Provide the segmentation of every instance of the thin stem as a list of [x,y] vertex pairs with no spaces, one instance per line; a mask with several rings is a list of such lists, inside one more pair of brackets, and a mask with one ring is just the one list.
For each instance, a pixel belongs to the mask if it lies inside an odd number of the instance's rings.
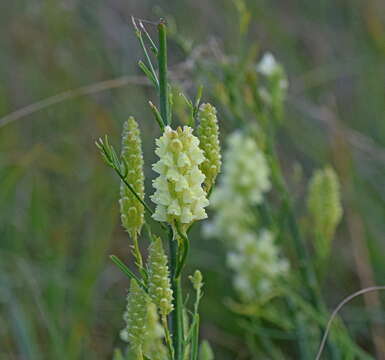
[[174,310],[171,314],[171,328],[173,335],[173,343],[175,354],[175,360],[183,360],[183,342],[184,338],[183,329],[183,302],[181,285],[180,280],[180,276],[176,278],[176,274],[178,262],[178,242],[171,230],[169,235],[170,257],[171,284],[174,296],[173,302]]
[[145,203],[145,201],[140,198],[140,197],[133,188],[126,180],[120,170],[115,167],[114,168],[115,172],[116,172],[123,182],[128,188],[138,201],[144,206],[145,210],[149,212],[151,216],[154,213],[152,209]]
[[181,281],[180,277],[173,279],[173,288],[175,292],[175,318],[174,337],[175,360],[183,360],[183,343],[184,337],[183,314],[183,301],[182,292]]
[[151,49],[156,56],[158,54],[158,50],[157,47],[152,39],[149,34],[147,30],[143,24],[143,23],[140,19],[139,21],[139,25],[142,31],[143,31],[147,38],[150,43]]
[[199,347],[199,327],[200,319],[198,313],[196,316],[196,320],[194,324],[192,339],[191,343],[191,347],[190,360],[196,360],[198,359]]
[[143,262],[139,246],[138,241],[138,235],[136,231],[134,231],[132,235],[131,233],[131,236],[133,240],[133,254],[135,258],[136,262],[136,265],[139,267],[140,271],[143,267]]
[[[158,88],[159,86],[159,82],[154,68],[146,47],[142,36],[142,32],[138,27],[137,25],[134,17],[132,17],[132,21],[134,26],[136,35],[138,38],[142,49],[145,55],[146,60],[148,65],[150,68],[150,72],[152,76],[152,80],[154,81],[154,85]],[[151,46],[155,46],[152,41],[144,27],[142,23],[143,22],[139,20],[139,24],[141,29],[145,31],[146,37],[150,40],[150,44]]]
[[171,337],[168,325],[167,318],[165,315],[162,315],[162,322],[165,333],[165,339],[168,350],[169,351],[170,359],[174,359],[174,352],[173,350]]
[[181,231],[178,223],[175,221],[174,225],[180,238],[182,239],[183,243],[183,250],[181,254],[179,254],[178,259],[175,276],[177,278],[180,274],[186,261],[189,250],[189,240],[186,234]]
[[344,306],[349,302],[358,296],[371,292],[376,291],[385,290],[385,286],[373,286],[368,288],[362,289],[350,295],[341,301],[338,305],[334,310],[328,321],[319,349],[316,356],[316,360],[320,359],[327,340],[328,335],[333,321],[337,315],[338,313],[342,308]]

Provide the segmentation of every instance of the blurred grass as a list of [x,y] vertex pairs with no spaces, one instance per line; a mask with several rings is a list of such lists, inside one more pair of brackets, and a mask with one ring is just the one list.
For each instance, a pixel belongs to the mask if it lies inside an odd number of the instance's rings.
[[[281,154],[286,165],[300,160],[306,176],[315,168],[330,160],[344,179],[344,204],[362,219],[363,229],[359,241],[369,248],[369,258],[378,284],[384,277],[385,189],[385,86],[385,5],[382,1],[330,0],[319,2],[301,0],[279,1],[247,1],[252,16],[251,29],[245,41],[240,39],[234,1],[168,1],[79,0],[17,0],[1,7],[0,18],[3,30],[0,35],[0,117],[25,106],[64,91],[121,76],[138,76],[136,63],[141,55],[128,19],[131,14],[150,20],[157,19],[160,8],[175,19],[180,33],[198,45],[213,37],[227,55],[244,55],[245,48],[256,45],[262,50],[271,50],[285,66],[291,82],[288,110],[280,140]],[[118,339],[127,280],[108,261],[108,254],[114,253],[124,256],[128,253],[127,239],[120,227],[117,208],[118,182],[103,164],[94,146],[94,139],[107,132],[118,143],[121,124],[131,114],[136,116],[145,135],[144,148],[147,165],[153,161],[153,138],[158,134],[145,100],[154,97],[153,91],[139,85],[127,85],[119,88],[69,100],[49,107],[0,128],[0,359],[108,359]],[[203,333],[214,345],[219,359],[248,358],[238,325],[223,300],[232,294],[227,285],[229,280],[217,243],[201,242],[196,231],[191,268],[199,265],[206,274],[206,294],[203,304]],[[353,253],[348,217],[339,230],[332,261],[335,267],[323,286],[331,308],[344,296],[361,286]],[[371,314],[362,308],[363,300],[354,303],[360,310],[343,310],[348,326],[362,345],[371,348],[371,333],[366,328]],[[181,49],[174,43],[170,49],[171,65],[185,60]],[[231,129],[233,117],[222,107],[223,129]],[[215,93],[208,83],[206,95]],[[354,324],[360,312],[360,326]],[[148,165],[148,185],[152,174]],[[287,176],[294,170],[287,165]],[[183,71],[177,77],[183,83]]]

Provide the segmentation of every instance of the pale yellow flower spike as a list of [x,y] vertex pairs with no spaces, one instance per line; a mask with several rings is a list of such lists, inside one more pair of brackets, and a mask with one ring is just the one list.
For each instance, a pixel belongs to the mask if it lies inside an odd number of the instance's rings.
[[[142,147],[139,128],[137,123],[132,116],[124,123],[122,135],[122,147],[121,156],[127,167],[127,174],[125,179],[132,187],[140,198],[144,200],[144,185],[143,162]],[[144,207],[126,185],[122,181],[120,190],[121,196],[119,203],[120,205],[121,218],[122,224],[134,242],[134,253],[137,263],[141,268],[142,262],[137,239],[144,222]]]
[[153,185],[156,191],[151,197],[152,201],[157,205],[153,218],[158,221],[164,222],[168,222],[173,225],[175,221],[181,224],[189,224],[197,220],[203,219],[208,217],[204,208],[210,204],[202,187],[205,177],[199,167],[205,160],[203,151],[199,146],[199,139],[192,134],[193,128],[184,125],[183,129],[179,127],[175,130],[167,126],[162,136],[156,140],[157,148],[155,152],[159,156],[159,161],[153,165],[153,169],[160,175],[153,181]]

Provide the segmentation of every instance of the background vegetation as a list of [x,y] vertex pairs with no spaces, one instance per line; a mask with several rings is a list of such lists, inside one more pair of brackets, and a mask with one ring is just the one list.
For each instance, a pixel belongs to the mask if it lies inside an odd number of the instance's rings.
[[[320,2],[300,0],[271,1],[201,0],[192,1],[112,0],[18,0],[1,5],[0,69],[0,359],[108,359],[115,346],[121,345],[118,334],[121,327],[127,280],[109,261],[108,254],[128,255],[127,237],[120,225],[117,202],[119,187],[116,178],[105,168],[94,145],[95,139],[106,132],[118,143],[122,122],[130,115],[135,115],[143,131],[146,164],[154,163],[154,139],[158,130],[146,103],[147,98],[156,98],[153,90],[146,85],[136,66],[141,54],[130,23],[130,15],[153,21],[166,14],[174,33],[170,42],[170,63],[175,83],[194,94],[189,82],[192,76],[205,85],[205,95],[218,105],[223,138],[236,124],[236,101],[231,101],[231,112],[218,100],[221,86],[233,88],[235,99],[242,87],[234,69],[228,69],[226,59],[245,59],[255,46],[257,60],[263,50],[270,50],[284,66],[289,78],[289,93],[283,125],[279,133],[279,149],[286,176],[298,202],[302,204],[306,180],[315,168],[331,162],[341,178],[345,215],[338,230],[322,292],[331,310],[345,296],[361,287],[384,283],[385,183],[385,4],[379,0],[329,0]],[[195,229],[190,265],[200,267],[205,273],[205,297],[202,303],[203,335],[210,340],[219,359],[251,358],[244,345],[241,326],[226,304],[226,299],[234,295],[228,284],[231,275],[224,265],[222,243],[202,239],[199,229]],[[384,319],[380,304],[382,296],[372,294],[356,301],[343,310],[344,321],[357,342],[372,353],[384,344]],[[22,113],[6,116],[14,111],[67,90],[79,89],[51,99],[52,105],[22,117]],[[95,87],[80,88],[110,79],[118,79]],[[251,22],[247,34],[242,26],[249,17]],[[147,168],[147,182],[155,175]]]

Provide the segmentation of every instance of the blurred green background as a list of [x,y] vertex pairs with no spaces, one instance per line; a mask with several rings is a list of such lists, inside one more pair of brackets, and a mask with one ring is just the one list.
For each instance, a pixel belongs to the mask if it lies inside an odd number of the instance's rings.
[[[113,347],[122,345],[119,338],[128,281],[110,261],[107,256],[113,253],[128,259],[128,239],[120,225],[117,202],[119,182],[101,160],[93,141],[108,132],[113,143],[118,145],[122,122],[130,115],[136,116],[144,135],[144,154],[147,166],[147,193],[151,193],[150,181],[153,176],[150,165],[154,160],[154,138],[160,134],[146,103],[148,99],[156,100],[156,93],[143,82],[136,62],[143,56],[131,27],[130,16],[156,21],[163,13],[177,31],[170,40],[169,61],[176,81],[189,92],[191,78],[199,78],[202,69],[188,62],[195,52],[183,52],[182,38],[191,41],[192,49],[202,46],[210,50],[197,55],[202,64],[218,50],[229,57],[238,56],[247,48],[257,46],[261,51],[270,50],[286,69],[290,83],[286,116],[280,136],[280,151],[288,179],[292,178],[300,162],[305,178],[316,168],[332,162],[342,179],[345,216],[334,245],[333,268],[323,285],[323,291],[330,308],[350,292],[375,283],[384,284],[385,216],[385,2],[378,0],[323,0],[244,1],[251,19],[249,33],[240,42],[239,27],[240,0],[157,1],[149,0],[17,0],[0,4],[0,359],[110,359]],[[205,297],[202,303],[202,335],[210,340],[219,359],[250,359],[244,346],[240,327],[224,300],[233,294],[228,286],[230,275],[225,267],[220,243],[204,240],[195,229],[189,271],[198,266],[205,272]],[[372,295],[356,301],[342,312],[347,326],[358,342],[371,352],[374,334],[381,334],[383,324],[379,307],[380,295]],[[111,79],[120,80],[103,84],[108,90],[93,87],[67,93],[50,101],[57,102],[25,116],[7,116],[12,112],[60,93]],[[230,114],[218,106],[224,134],[232,128]],[[304,183],[295,184],[299,202],[302,201]],[[214,92],[208,83],[206,98],[213,99]]]

